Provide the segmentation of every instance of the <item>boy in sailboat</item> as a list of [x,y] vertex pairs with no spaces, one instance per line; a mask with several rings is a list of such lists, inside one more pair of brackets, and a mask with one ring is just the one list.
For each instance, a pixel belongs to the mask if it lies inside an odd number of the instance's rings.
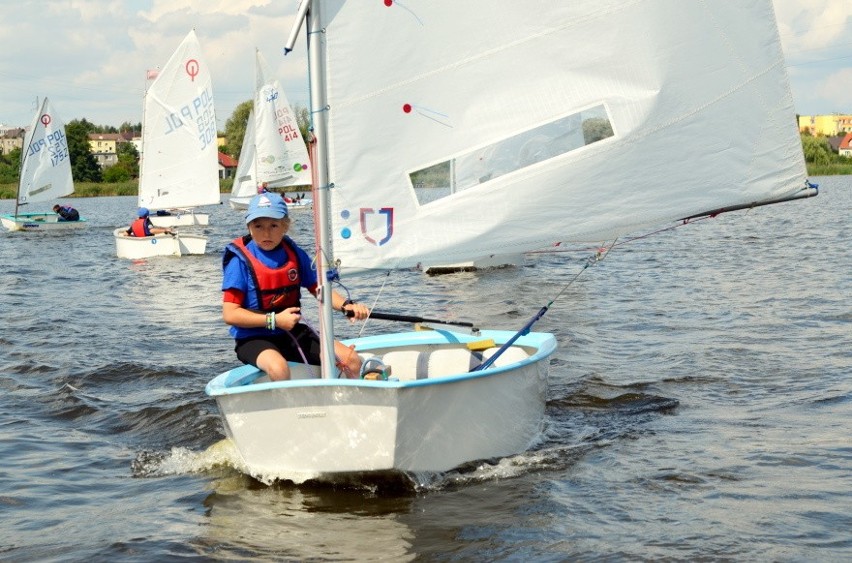
[[130,226],[125,233],[127,236],[140,237],[149,237],[158,234],[167,234],[172,235],[176,234],[167,228],[154,227],[150,219],[150,211],[143,207],[138,209],[137,218]]
[[[290,379],[289,361],[319,365],[319,337],[309,326],[301,322],[300,303],[301,287],[316,296],[318,288],[317,273],[308,254],[287,235],[290,225],[287,205],[278,193],[264,193],[254,196],[249,205],[245,220],[250,234],[235,239],[226,247],[223,258],[223,318],[236,342],[235,350],[240,361],[257,367],[267,373],[272,380]],[[362,361],[354,349],[335,340],[334,345],[337,365],[344,376],[354,378],[359,376]],[[369,309],[332,290],[332,305],[335,310],[350,311],[353,319],[366,319]]]
[[61,206],[57,204],[53,206],[53,211],[59,215],[59,221],[79,221],[80,217],[79,212],[74,208],[70,206]]

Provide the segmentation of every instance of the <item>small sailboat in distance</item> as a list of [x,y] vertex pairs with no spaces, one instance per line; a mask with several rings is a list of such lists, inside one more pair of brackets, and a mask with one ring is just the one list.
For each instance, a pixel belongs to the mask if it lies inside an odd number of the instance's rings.
[[[255,49],[255,94],[245,133],[232,195],[229,202],[233,209],[246,209],[252,197],[264,188],[273,191],[282,191],[294,186],[307,186],[312,183],[307,148],[298,126],[296,115],[277,79],[273,78],[261,51]],[[288,210],[311,209],[312,198],[287,198]]]
[[[187,35],[158,74],[146,92],[142,128],[142,145],[138,205],[151,211],[150,219],[154,226],[166,228],[185,225],[205,225],[209,223],[208,214],[195,212],[194,207],[220,203],[217,137],[211,75],[194,30]],[[124,227],[114,230],[117,257],[134,259],[155,256],[176,256],[205,253],[207,238],[200,234],[181,233],[176,236],[166,235],[139,237],[128,236]]]
[[159,227],[205,225],[209,224],[209,215],[195,208],[222,203],[219,188],[217,132],[211,73],[195,31],[191,30],[184,39],[147,89],[144,99],[138,206],[152,210],[152,222]]
[[64,123],[46,96],[37,110],[30,128],[26,133],[23,146],[21,168],[14,213],[0,216],[0,223],[10,231],[51,231],[84,228],[88,222],[80,216],[77,220],[65,220],[54,211],[20,213],[21,208],[30,204],[52,200],[72,194],[74,190],[69,150]]

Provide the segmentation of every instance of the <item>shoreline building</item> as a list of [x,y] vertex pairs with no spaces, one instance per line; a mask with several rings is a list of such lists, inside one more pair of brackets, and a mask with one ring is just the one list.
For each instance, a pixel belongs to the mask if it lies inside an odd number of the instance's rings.
[[813,136],[824,136],[828,137],[841,136],[852,131],[852,115],[838,114],[831,114],[827,115],[798,115],[798,122],[799,132],[808,132]]

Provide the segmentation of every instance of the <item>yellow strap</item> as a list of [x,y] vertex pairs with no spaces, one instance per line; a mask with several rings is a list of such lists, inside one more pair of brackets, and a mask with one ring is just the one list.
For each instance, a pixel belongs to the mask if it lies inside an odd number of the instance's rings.
[[496,345],[493,339],[483,339],[485,340],[474,341],[467,344],[467,348],[471,351],[483,351],[490,348],[495,347]]

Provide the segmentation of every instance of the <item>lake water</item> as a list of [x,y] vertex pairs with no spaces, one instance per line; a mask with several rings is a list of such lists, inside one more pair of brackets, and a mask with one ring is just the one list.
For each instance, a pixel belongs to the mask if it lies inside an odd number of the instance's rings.
[[[570,285],[535,329],[556,333],[560,346],[552,361],[546,427],[539,444],[522,455],[477,464],[445,474],[333,485],[261,484],[235,471],[215,405],[202,391],[209,378],[238,364],[220,314],[220,255],[227,241],[244,232],[241,215],[224,205],[213,209],[207,255],[134,261],[116,259],[111,230],[133,219],[135,197],[72,199],[91,225],[76,233],[0,233],[0,460],[0,559],[16,561],[317,560],[557,561],[590,559],[619,560],[845,561],[852,555],[852,177],[826,177],[818,198],[723,215],[619,246]],[[431,277],[404,271],[384,280],[351,284],[354,298],[403,314],[468,320],[490,328],[518,328],[565,287],[591,253],[578,250],[529,256],[524,267]],[[308,215],[296,218],[296,238],[306,243],[312,235]],[[372,322],[366,332],[405,328],[397,324]],[[14,202],[1,201],[0,213],[11,212]],[[358,326],[342,326],[351,337]]]

